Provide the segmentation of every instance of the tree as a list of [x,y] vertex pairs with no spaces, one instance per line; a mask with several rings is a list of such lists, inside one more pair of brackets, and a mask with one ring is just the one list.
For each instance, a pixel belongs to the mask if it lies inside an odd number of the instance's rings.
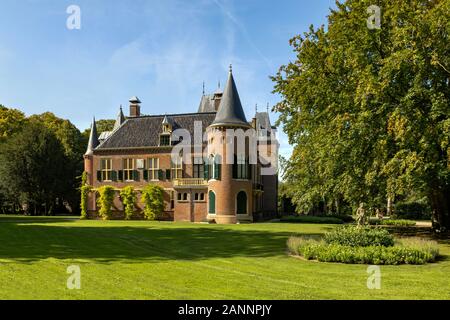
[[62,199],[61,187],[66,183],[64,179],[65,175],[67,159],[60,143],[54,134],[47,128],[36,123],[28,123],[22,130],[14,134],[2,144],[0,151],[0,189],[3,189],[9,199],[13,199],[16,203],[24,208],[26,212],[34,214],[51,214],[56,204],[56,199]]
[[149,184],[143,189],[142,194],[141,200],[144,205],[144,213],[147,219],[151,220],[155,220],[159,218],[164,209],[164,191],[162,187],[153,184]]
[[9,137],[21,129],[23,124],[25,120],[25,115],[20,111],[16,109],[10,109],[0,104],[0,143],[5,141]]
[[327,27],[311,28],[306,34],[292,38],[291,43],[297,55],[296,60],[282,67],[273,79],[275,86],[274,92],[282,95],[282,101],[274,108],[281,113],[280,120],[294,149],[286,175],[288,181],[294,182],[293,201],[300,207],[307,207],[321,199],[327,204],[347,202],[355,208],[362,201],[372,208],[384,206],[388,199],[408,195],[413,189],[427,195],[433,210],[433,225],[435,230],[445,230],[450,228],[450,95],[450,2],[443,0],[378,0],[374,2],[382,9],[381,29],[367,28],[368,8],[375,3],[371,0],[348,0],[342,3],[336,2],[337,9],[330,12]]
[[41,124],[53,132],[63,148],[66,159],[64,176],[60,178],[66,182],[60,185],[60,192],[63,200],[68,202],[73,211],[78,211],[79,203],[79,197],[78,188],[83,170],[83,155],[85,151],[87,143],[80,132],[70,121],[56,117],[53,113],[47,112],[42,114],[30,116],[28,121],[35,123]]

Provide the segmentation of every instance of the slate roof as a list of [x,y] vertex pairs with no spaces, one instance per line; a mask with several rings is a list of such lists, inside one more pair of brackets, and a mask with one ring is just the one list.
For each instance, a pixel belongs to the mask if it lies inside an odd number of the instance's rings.
[[249,127],[240,99],[231,69],[230,71],[228,79],[218,110],[217,115],[212,125],[221,126],[221,125],[240,126]]
[[85,155],[92,155],[94,150],[100,143],[98,137],[96,123],[95,118],[94,118],[91,126],[90,137],[89,136],[88,146]]
[[260,127],[262,129],[270,130],[272,127],[270,121],[269,114],[266,112],[257,112],[255,116],[255,117],[257,121],[257,125],[258,123]]
[[182,128],[188,130],[193,140],[194,130],[194,121],[201,121],[203,130],[204,130],[214,121],[216,113],[214,112],[207,113],[176,114],[172,115],[142,116],[141,117],[129,118],[115,131],[104,141],[95,150],[109,149],[132,148],[155,147],[159,146],[160,139],[160,135],[162,132],[162,124],[165,117],[166,117],[173,123],[173,130]]
[[211,112],[215,112],[214,101],[214,94],[212,95],[203,95],[202,97],[198,111],[200,113]]

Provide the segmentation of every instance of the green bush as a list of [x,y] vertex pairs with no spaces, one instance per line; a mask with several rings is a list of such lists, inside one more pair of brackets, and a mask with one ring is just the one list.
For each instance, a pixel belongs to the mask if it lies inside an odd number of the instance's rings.
[[330,224],[342,224],[343,222],[344,221],[336,217],[324,216],[316,216],[301,215],[297,216],[290,216],[282,217],[279,222],[300,223],[305,223]]
[[403,226],[401,227],[408,226],[415,226],[416,224],[416,222],[415,221],[400,219],[381,219],[373,218],[368,222],[372,225],[379,225],[398,226]]
[[115,193],[115,191],[113,187],[109,186],[102,186],[97,190],[99,194],[99,198],[97,199],[97,203],[100,207],[99,214],[104,220],[107,220],[111,218],[112,213],[112,209]]
[[130,220],[135,210],[135,206],[137,198],[137,194],[132,186],[127,186],[120,191],[120,195],[122,202],[124,206],[125,216],[125,220]]
[[144,205],[144,214],[148,220],[155,220],[159,218],[162,213],[164,209],[164,189],[156,185],[151,184],[146,186],[142,192],[141,200]]
[[431,218],[431,210],[429,205],[424,201],[411,201],[409,202],[399,202],[395,204],[394,210],[394,214],[395,218],[404,219],[422,220],[427,220]]
[[334,243],[330,244],[323,241],[319,241],[306,238],[297,238],[290,238],[288,242],[288,247],[291,254],[298,255],[310,260],[317,260],[321,262],[334,262],[356,264],[398,265],[399,264],[423,264],[435,261],[439,254],[438,246],[435,242],[427,241],[415,241],[411,243],[408,241],[400,242],[398,245],[389,247],[381,246],[373,246],[359,247],[342,245]]
[[324,239],[327,244],[334,244],[354,247],[363,246],[361,247],[374,246],[383,246],[388,247],[394,245],[394,240],[393,236],[389,234],[387,230],[380,228],[363,227],[353,226],[340,226],[333,230],[332,232],[326,233]]

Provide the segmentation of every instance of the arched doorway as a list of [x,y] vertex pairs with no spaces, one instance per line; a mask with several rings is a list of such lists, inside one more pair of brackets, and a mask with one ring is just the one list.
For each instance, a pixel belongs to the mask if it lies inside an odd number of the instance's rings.
[[211,214],[215,214],[216,212],[216,197],[214,192],[213,191],[209,191],[208,201],[209,203],[209,208],[208,213]]
[[237,195],[237,214],[247,214],[247,195],[245,191],[240,191]]

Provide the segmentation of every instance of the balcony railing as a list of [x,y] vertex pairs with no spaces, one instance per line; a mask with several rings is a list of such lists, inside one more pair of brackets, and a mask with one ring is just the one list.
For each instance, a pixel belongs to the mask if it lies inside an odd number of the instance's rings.
[[174,185],[177,186],[204,186],[208,185],[208,181],[204,179],[198,178],[188,178],[184,179],[178,179],[174,180]]

